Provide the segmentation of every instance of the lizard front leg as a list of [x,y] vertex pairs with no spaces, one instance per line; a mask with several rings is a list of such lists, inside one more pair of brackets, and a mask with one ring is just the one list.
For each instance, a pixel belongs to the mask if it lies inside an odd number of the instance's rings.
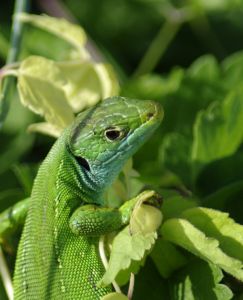
[[125,202],[121,207],[116,209],[114,208],[101,207],[96,205],[86,205],[82,206],[75,210],[70,219],[69,225],[73,233],[77,235],[94,236],[98,236],[106,234],[113,231],[119,230],[123,226],[128,224],[133,210],[136,204],[142,199],[142,201],[155,206],[159,206],[160,196],[152,191],[146,191],[133,198]]

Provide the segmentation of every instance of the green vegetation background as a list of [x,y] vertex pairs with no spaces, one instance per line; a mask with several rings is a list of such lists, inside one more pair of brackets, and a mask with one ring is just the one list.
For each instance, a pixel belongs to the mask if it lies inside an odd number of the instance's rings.
[[[142,182],[164,192],[165,200],[172,193],[184,198],[192,198],[200,205],[228,212],[233,219],[243,225],[243,86],[243,1],[209,0],[174,1],[164,0],[97,0],[67,0],[63,2],[74,20],[81,24],[106,58],[114,67],[121,81],[121,95],[143,99],[154,99],[161,102],[165,111],[164,121],[154,137],[134,157],[134,167],[140,173]],[[27,125],[40,119],[22,107],[13,91],[10,111],[0,136],[0,211],[19,200],[30,195],[33,179],[39,166],[55,139],[37,134],[26,133]],[[217,284],[221,279],[221,274],[213,266],[195,258],[166,278],[162,278],[154,262],[149,258],[141,272],[136,277],[136,282],[134,299],[231,299],[228,295],[211,291],[220,289]],[[25,37],[23,51],[52,58],[62,55],[62,48],[43,32],[29,29]],[[0,19],[0,60],[3,67],[6,58],[14,1],[1,2]],[[243,299],[243,284],[226,274],[223,281],[234,293],[234,299]],[[58,13],[55,9],[51,11],[46,1],[34,1],[31,8],[31,13]],[[9,264],[13,266],[14,254],[8,256]],[[5,299],[5,295],[0,287],[0,299]],[[145,56],[152,44],[152,55]],[[167,26],[165,31],[161,33],[163,26]],[[190,254],[182,252],[186,257]],[[153,61],[157,57],[159,62]]]

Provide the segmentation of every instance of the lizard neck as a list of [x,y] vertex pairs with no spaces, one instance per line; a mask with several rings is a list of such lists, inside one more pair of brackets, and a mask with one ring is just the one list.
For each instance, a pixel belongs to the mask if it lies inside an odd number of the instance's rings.
[[[58,139],[56,143],[53,147],[53,153],[57,147],[58,153],[62,152],[62,154],[57,160],[58,168],[56,180],[56,184],[58,188],[58,191],[63,192],[68,195],[68,198],[72,199],[72,204],[74,199],[76,199],[76,204],[80,206],[80,202],[98,204],[102,204],[102,198],[103,190],[100,185],[96,178],[92,173],[87,171],[81,167],[73,156],[70,152],[66,143],[67,140],[65,136],[69,134],[69,130],[65,130],[62,136]],[[62,151],[59,150],[62,149]]]

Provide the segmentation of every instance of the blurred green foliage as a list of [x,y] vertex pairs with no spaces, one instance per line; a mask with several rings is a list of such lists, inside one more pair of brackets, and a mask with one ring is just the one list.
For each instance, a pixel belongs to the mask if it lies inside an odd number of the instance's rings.
[[[165,116],[160,128],[152,138],[134,157],[134,166],[140,175],[132,189],[146,185],[160,191],[164,198],[163,212],[165,221],[174,218],[185,218],[193,207],[199,206],[212,208],[229,213],[232,219],[243,225],[243,92],[242,88],[243,82],[243,0],[192,0],[188,1],[164,0],[82,0],[66,0],[62,2],[74,20],[81,24],[93,40],[106,60],[112,64],[120,77],[121,87],[120,95],[141,99],[155,99],[164,106]],[[136,277],[134,299],[199,299],[240,300],[243,296],[243,284],[231,276],[224,274],[218,266],[194,256],[187,247],[181,248],[165,239],[160,238],[145,265]],[[0,134],[0,211],[30,195],[31,187],[39,165],[54,142],[53,138],[27,133],[26,129],[32,123],[41,119],[19,104],[18,94],[14,92],[9,113]],[[69,49],[66,44],[39,29],[27,28],[24,34],[21,55],[22,59],[31,54],[43,56],[50,59],[61,60],[65,58]],[[5,65],[14,1],[1,3],[0,20],[0,57],[2,65]],[[172,27],[179,26],[162,54],[163,42],[168,36],[159,37],[153,55],[157,56],[158,62],[151,72],[148,59],[139,77],[134,75],[140,63],[158,35],[159,30],[167,23]],[[39,1],[32,1],[31,13],[61,14],[56,6],[53,10]],[[215,237],[205,224],[200,224],[201,216],[197,214],[194,221],[190,220],[197,228],[211,237]],[[230,241],[236,254],[242,250],[242,245],[233,237]],[[13,270],[14,254],[10,253],[8,259]],[[2,289],[0,285],[0,298],[5,300]],[[15,249],[16,243],[11,249]]]

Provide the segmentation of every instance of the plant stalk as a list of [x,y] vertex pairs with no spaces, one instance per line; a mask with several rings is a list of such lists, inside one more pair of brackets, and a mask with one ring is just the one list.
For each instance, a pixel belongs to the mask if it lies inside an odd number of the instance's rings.
[[165,22],[160,29],[158,33],[150,45],[147,51],[141,61],[139,65],[134,73],[134,76],[140,76],[150,72],[154,70],[155,67],[159,61],[166,51],[169,45],[177,33],[180,28],[181,24],[180,22],[173,22],[169,19],[165,21]]
[[[17,17],[18,14],[27,11],[29,6],[29,0],[16,0],[15,5],[11,32],[10,43],[10,47],[7,58],[6,65],[11,64],[17,61],[19,55],[21,44],[22,37],[23,33],[23,26],[21,22]],[[7,77],[2,84],[2,91],[0,95],[0,128],[1,128],[6,117],[9,109],[12,89],[15,82],[15,78]]]
[[0,245],[0,276],[1,276],[6,293],[9,299],[9,300],[13,300],[13,289],[12,282],[9,270],[1,247]]

